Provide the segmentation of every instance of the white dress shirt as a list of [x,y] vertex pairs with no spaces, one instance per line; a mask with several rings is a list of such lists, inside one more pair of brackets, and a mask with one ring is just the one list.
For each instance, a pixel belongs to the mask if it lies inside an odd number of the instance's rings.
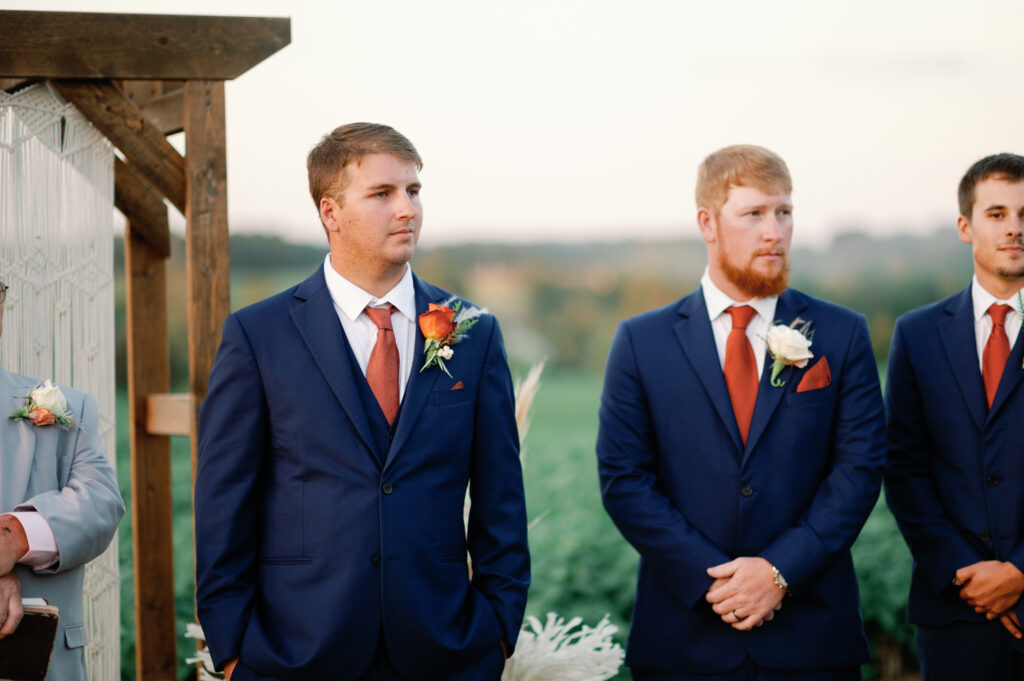
[[705,269],[700,281],[706,305],[710,318],[719,359],[724,371],[725,354],[727,337],[732,329],[732,316],[726,311],[729,306],[750,305],[757,313],[750,322],[746,330],[746,334],[751,344],[757,364],[758,378],[763,374],[767,345],[765,340],[769,329],[773,322],[778,297],[756,298],[744,302],[734,301],[716,286]]
[[21,524],[25,532],[28,545],[28,552],[19,559],[18,563],[30,566],[37,570],[45,569],[55,563],[59,558],[55,537],[49,524],[41,514],[30,508],[2,514],[0,517],[11,516],[17,519]]
[[988,310],[992,304],[1005,304],[1010,306],[1011,311],[1007,313],[1004,324],[1011,350],[1016,341],[1022,322],[1016,295],[1006,300],[999,300],[981,286],[976,275],[972,279],[972,293],[975,334],[979,369],[982,369],[984,349],[990,337],[993,325]]
[[328,253],[325,259],[324,268],[326,283],[336,311],[346,336],[361,370],[365,376],[369,359],[376,342],[378,328],[365,312],[366,307],[383,307],[390,303],[397,309],[391,319],[399,356],[399,401],[401,402],[412,368],[412,363],[416,358],[416,302],[411,269],[407,264],[404,276],[398,284],[382,297],[378,298],[341,276],[333,267]]

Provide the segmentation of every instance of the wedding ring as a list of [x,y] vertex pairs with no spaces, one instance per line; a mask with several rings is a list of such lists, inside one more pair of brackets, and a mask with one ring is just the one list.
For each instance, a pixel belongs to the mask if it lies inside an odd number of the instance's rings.
[[732,610],[732,614],[738,623],[741,619],[735,610]]

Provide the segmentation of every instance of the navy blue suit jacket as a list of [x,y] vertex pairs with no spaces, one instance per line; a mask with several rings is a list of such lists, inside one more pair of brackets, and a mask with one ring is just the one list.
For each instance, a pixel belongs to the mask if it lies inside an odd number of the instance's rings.
[[[1021,387],[1023,342],[1016,340],[990,410],[987,404],[977,356],[971,286],[953,296],[902,316],[896,323],[890,348],[886,392],[889,467],[886,476],[886,498],[915,559],[908,605],[908,620],[917,624],[942,625],[957,619],[981,621],[985,618],[961,600],[952,581],[958,568],[984,560],[1010,561],[1024,571],[1024,391]],[[1024,606],[1019,602],[1014,610],[1024,619]]]
[[[391,662],[404,679],[443,679],[497,649],[501,640],[514,644],[521,623],[529,580],[525,506],[511,381],[498,322],[485,313],[446,363],[453,379],[435,367],[420,373],[421,357],[416,357],[391,442],[381,451],[357,383],[365,380],[352,359],[321,269],[296,287],[228,316],[200,417],[199,458],[195,494],[197,558],[197,611],[216,665],[237,657],[257,672],[278,679],[355,679],[367,670],[383,630]],[[414,277],[418,314],[449,299],[449,294]],[[467,534],[462,517],[467,483],[471,483],[472,506]],[[472,580],[467,571],[467,548],[473,563]],[[418,348],[424,341],[417,327]]]
[[[746,447],[742,446],[701,289],[677,302],[621,323],[612,345],[603,390],[597,450],[604,505],[624,536],[640,553],[639,575],[626,661],[633,668],[695,674],[724,672],[739,666],[747,656],[760,666],[781,670],[809,670],[856,666],[869,658],[860,616],[857,584],[849,549],[878,497],[884,461],[884,419],[876,365],[863,316],[788,288],[779,298],[775,320],[788,324],[798,317],[812,322],[814,360],[804,369],[789,366],[780,375],[783,387],[770,386],[771,359],[766,358]],[[777,567],[792,588],[775,619],[747,633],[734,630],[714,613],[704,597],[712,582],[705,570],[740,556],[761,556]],[[803,374],[824,357],[832,370],[830,386],[796,393]]]

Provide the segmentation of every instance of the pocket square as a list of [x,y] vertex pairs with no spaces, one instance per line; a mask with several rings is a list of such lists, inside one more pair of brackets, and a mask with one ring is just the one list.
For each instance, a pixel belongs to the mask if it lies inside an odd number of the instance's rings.
[[823,388],[831,385],[831,375],[829,366],[826,358],[824,356],[808,370],[807,370],[797,387],[796,392],[802,392]]
[[452,386],[451,391],[460,390],[464,388],[462,381],[458,381],[457,383]]

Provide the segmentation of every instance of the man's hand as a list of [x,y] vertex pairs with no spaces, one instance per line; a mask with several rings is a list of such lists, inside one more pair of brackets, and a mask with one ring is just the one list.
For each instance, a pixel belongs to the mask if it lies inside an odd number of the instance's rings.
[[234,669],[238,662],[238,658],[233,658],[226,662],[223,669],[225,681],[230,681]]
[[975,563],[959,569],[953,583],[960,587],[960,597],[973,607],[977,613],[983,613],[990,620],[1000,617],[1016,604],[1024,591],[1024,574],[1012,563],[992,560]]
[[1010,610],[998,617],[1001,623],[1011,635],[1018,639],[1022,639],[1022,633],[1020,623],[1015,612]]
[[709,568],[706,573],[716,580],[706,594],[706,600],[711,603],[714,611],[721,616],[722,620],[738,630],[749,630],[771,620],[780,608],[785,591],[776,586],[772,577],[771,564],[762,557],[741,557],[732,561]]
[[0,575],[5,575],[11,572],[17,561],[27,553],[29,548],[27,537],[21,522],[11,515],[0,516]]
[[23,612],[20,588],[20,580],[13,574],[0,575],[0,639],[12,634],[17,628],[23,616]]

